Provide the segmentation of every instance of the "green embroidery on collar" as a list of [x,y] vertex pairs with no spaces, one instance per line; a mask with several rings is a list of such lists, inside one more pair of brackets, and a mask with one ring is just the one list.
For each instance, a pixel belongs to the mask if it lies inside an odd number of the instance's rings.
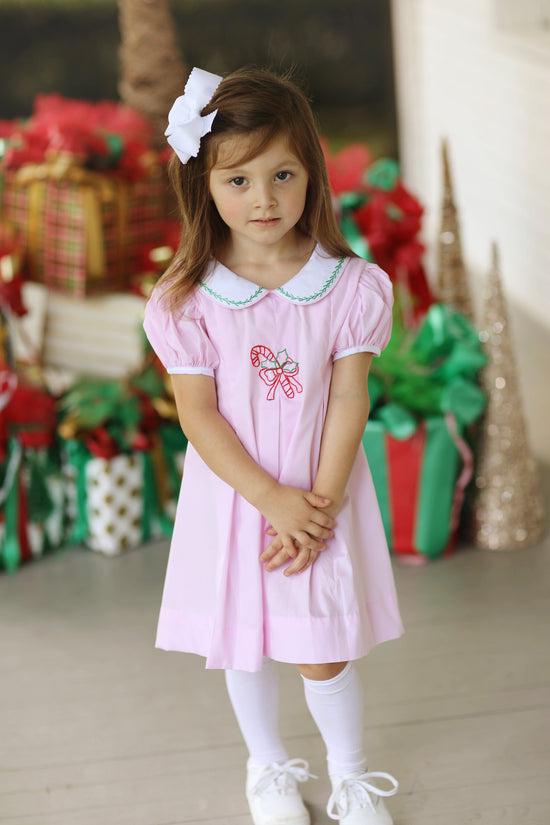
[[247,299],[240,301],[234,301],[214,291],[203,282],[201,280],[200,286],[214,298],[220,302],[237,307],[244,306],[255,300],[261,293],[265,291],[264,288],[260,287]]
[[288,298],[294,301],[305,302],[311,302],[323,296],[330,288],[338,276],[345,261],[345,258],[341,258],[331,275],[319,291],[311,295],[302,297],[294,295],[288,292],[282,287],[278,288],[276,291]]
[[[319,291],[309,296],[297,296],[287,292],[283,286],[273,291],[283,295],[290,300],[305,303],[314,301],[323,296],[330,288],[338,276],[346,259],[341,258],[330,276]],[[245,306],[251,303],[263,293],[268,291],[260,285],[255,292],[248,298],[240,301],[236,301],[226,297],[214,291],[202,280],[199,284],[208,294],[218,301],[227,305],[237,307]]]

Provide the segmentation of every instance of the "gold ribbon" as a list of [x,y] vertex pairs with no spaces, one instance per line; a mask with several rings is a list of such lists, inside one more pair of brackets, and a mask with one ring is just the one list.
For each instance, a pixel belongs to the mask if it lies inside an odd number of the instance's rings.
[[122,271],[129,214],[129,188],[127,183],[119,179],[109,178],[102,174],[74,165],[74,161],[61,155],[50,161],[40,164],[28,164],[17,171],[12,180],[14,186],[29,187],[29,214],[26,230],[26,235],[29,263],[32,271],[36,276],[41,249],[40,238],[40,223],[42,211],[46,207],[46,186],[48,181],[67,182],[79,187],[86,226],[86,254],[87,274],[90,280],[99,280],[107,277],[103,228],[102,205],[114,202],[115,220],[115,272],[108,274],[121,275]]

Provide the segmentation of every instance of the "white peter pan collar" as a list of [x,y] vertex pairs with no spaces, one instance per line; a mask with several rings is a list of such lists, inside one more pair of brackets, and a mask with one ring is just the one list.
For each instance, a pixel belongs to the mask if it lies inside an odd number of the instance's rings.
[[327,295],[336,284],[343,268],[346,259],[329,257],[318,244],[304,267],[284,285],[274,290],[268,290],[252,282],[240,277],[219,262],[213,262],[210,270],[200,284],[201,291],[214,301],[230,308],[237,309],[253,305],[269,293],[277,294],[291,303],[300,304],[314,303]]

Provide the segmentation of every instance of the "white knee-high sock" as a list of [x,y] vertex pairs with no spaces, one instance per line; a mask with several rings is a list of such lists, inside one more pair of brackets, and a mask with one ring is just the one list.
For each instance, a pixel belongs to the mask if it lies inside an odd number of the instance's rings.
[[279,677],[277,664],[269,659],[264,659],[262,671],[251,672],[232,670],[225,671],[228,693],[242,734],[249,751],[251,764],[259,767],[275,762],[285,762],[288,758],[288,754],[281,741],[279,731]]
[[349,662],[341,673],[327,681],[316,681],[303,677],[306,701],[311,714],[318,727],[327,749],[328,774],[334,776],[365,770],[367,765],[363,744],[363,698],[360,678],[352,662]]

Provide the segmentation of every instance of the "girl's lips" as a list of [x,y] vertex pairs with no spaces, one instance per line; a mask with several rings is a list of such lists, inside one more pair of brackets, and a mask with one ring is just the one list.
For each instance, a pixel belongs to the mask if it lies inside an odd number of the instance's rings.
[[271,218],[269,219],[256,219],[251,222],[255,224],[262,226],[271,226],[277,224],[280,220],[280,218]]

